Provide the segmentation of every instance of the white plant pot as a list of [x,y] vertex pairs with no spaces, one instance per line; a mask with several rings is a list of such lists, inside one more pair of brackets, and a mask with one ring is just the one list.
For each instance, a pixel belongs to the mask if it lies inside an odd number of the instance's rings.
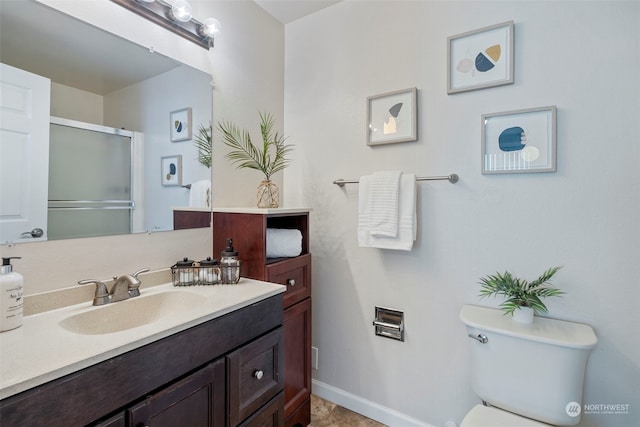
[[534,319],[534,310],[529,307],[520,307],[513,312],[513,321],[523,324],[531,324]]

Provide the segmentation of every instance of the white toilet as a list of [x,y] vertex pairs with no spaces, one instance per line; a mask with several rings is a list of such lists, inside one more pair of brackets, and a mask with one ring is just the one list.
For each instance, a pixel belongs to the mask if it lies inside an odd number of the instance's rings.
[[500,310],[470,305],[464,305],[459,315],[465,325],[470,338],[472,389],[486,405],[477,404],[466,416],[459,427],[503,427],[566,426],[575,425],[580,421],[584,375],[589,352],[597,344],[597,338],[592,328],[588,325],[540,317],[535,318],[534,323],[527,325],[514,322],[511,316],[505,315]]

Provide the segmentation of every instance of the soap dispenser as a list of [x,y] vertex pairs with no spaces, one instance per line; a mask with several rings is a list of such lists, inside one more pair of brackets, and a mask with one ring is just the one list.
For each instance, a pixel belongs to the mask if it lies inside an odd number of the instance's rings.
[[224,251],[221,252],[220,262],[221,278],[221,282],[224,284],[235,284],[239,282],[240,278],[240,262],[238,258],[238,252],[234,250],[232,238],[227,238],[227,245]]
[[23,315],[23,275],[12,271],[11,259],[20,259],[20,257],[3,257],[2,266],[0,272],[0,332],[11,330],[17,328],[22,325]]

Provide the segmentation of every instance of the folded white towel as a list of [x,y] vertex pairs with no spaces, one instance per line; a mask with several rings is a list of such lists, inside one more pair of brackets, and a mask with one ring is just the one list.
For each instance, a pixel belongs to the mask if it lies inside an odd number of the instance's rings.
[[417,224],[416,205],[417,187],[415,174],[402,174],[400,180],[398,233],[396,237],[389,237],[375,236],[371,235],[369,228],[370,220],[368,209],[366,196],[371,189],[372,176],[364,176],[359,179],[359,206],[358,229],[358,239],[360,247],[374,247],[384,249],[390,249],[410,251],[417,236]]
[[375,172],[372,176],[370,189],[366,195],[367,199],[367,209],[369,213],[369,232],[372,236],[383,237],[395,237],[398,235],[399,203],[400,179],[401,175],[401,171],[383,171],[381,172]]
[[285,229],[267,228],[266,233],[266,258],[296,257],[302,253],[302,235],[300,230],[296,229]]
[[191,186],[189,196],[189,207],[197,207],[206,208],[211,206],[211,180],[202,180],[192,183]]

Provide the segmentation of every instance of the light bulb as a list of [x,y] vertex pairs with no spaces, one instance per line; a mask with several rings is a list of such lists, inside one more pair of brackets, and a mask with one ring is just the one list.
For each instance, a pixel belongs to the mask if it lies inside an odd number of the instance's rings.
[[204,36],[213,38],[216,35],[220,34],[222,27],[222,25],[220,21],[214,18],[206,18],[200,28],[200,33]]
[[171,13],[176,20],[183,22],[187,22],[191,20],[192,16],[192,8],[190,4],[185,0],[176,0],[173,4],[171,9]]

